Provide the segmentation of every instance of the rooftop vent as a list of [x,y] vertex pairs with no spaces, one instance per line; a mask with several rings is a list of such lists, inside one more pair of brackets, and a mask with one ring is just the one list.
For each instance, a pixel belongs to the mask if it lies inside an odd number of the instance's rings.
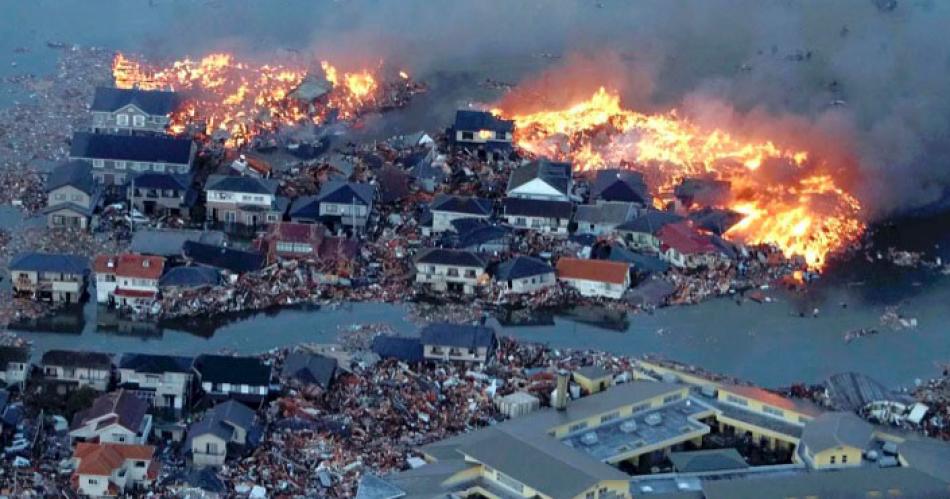
[[659,412],[655,412],[646,416],[644,419],[645,423],[651,426],[657,426],[663,423],[663,416]]
[[637,423],[633,420],[629,420],[622,423],[619,428],[622,432],[627,434],[632,433],[637,430]]
[[588,432],[581,437],[581,442],[586,445],[590,446],[594,445],[598,443],[598,438],[596,434],[592,432]]

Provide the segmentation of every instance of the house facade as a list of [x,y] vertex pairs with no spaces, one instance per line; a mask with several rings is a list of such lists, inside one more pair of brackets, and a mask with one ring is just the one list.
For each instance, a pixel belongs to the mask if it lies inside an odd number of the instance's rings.
[[645,251],[656,254],[660,254],[660,241],[658,235],[660,229],[667,225],[683,221],[683,217],[670,212],[651,210],[647,210],[631,220],[620,225],[615,229],[625,240],[630,248],[640,251]]
[[277,197],[278,184],[275,180],[244,176],[211,175],[206,183],[206,212],[208,221],[226,224],[235,224],[250,227],[255,227],[280,221],[286,206],[285,201]]
[[0,346],[0,380],[7,386],[23,386],[29,377],[30,369],[30,352],[28,348],[12,346]]
[[557,261],[558,280],[567,284],[576,290],[583,296],[619,299],[630,286],[630,279],[629,266],[625,263],[603,260],[580,259],[563,257]]
[[187,221],[190,217],[190,209],[197,197],[197,193],[191,189],[191,175],[147,172],[133,176],[130,182],[128,196],[132,207],[146,216],[153,217],[178,217]]
[[198,146],[193,141],[162,136],[110,135],[78,132],[73,135],[69,159],[89,161],[92,165],[93,178],[98,184],[113,185],[125,185],[133,175],[145,172],[170,173],[184,175],[190,173]]
[[97,255],[94,265],[96,280],[97,302],[136,309],[150,306],[159,296],[159,280],[164,271],[165,263],[165,257],[125,253],[118,255]]
[[67,386],[88,386],[99,391],[106,391],[111,381],[112,361],[111,357],[105,353],[62,350],[49,350],[42,355],[40,367],[45,380],[60,383]]
[[573,184],[571,163],[553,162],[543,159],[538,159],[520,166],[511,173],[506,190],[507,196],[516,198],[555,201],[571,201],[571,192]]
[[686,222],[680,222],[663,226],[657,233],[657,238],[660,242],[660,257],[675,267],[692,269],[702,266],[713,266],[723,260],[723,252],[714,244],[709,236],[700,233]]
[[474,253],[467,251],[452,250],[439,248],[430,250],[417,259],[415,263],[416,275],[415,282],[422,287],[437,291],[447,291],[470,295],[476,293],[481,286],[487,283],[486,264],[484,260]]
[[634,203],[615,201],[602,201],[595,204],[578,206],[574,217],[578,233],[587,233],[601,236],[612,233],[621,225],[635,217],[637,213],[637,207]]
[[375,186],[369,184],[337,181],[332,181],[322,186],[318,196],[306,196],[295,200],[290,209],[290,217],[292,221],[300,223],[312,223],[319,222],[331,228],[347,227],[357,229],[365,228],[373,209],[376,192]]
[[9,267],[14,296],[24,297],[39,301],[46,301],[56,303],[74,304],[80,302],[85,292],[88,272],[88,261],[83,257],[72,255],[37,253],[25,253],[17,256],[10,262]]
[[152,429],[152,416],[147,414],[148,404],[131,392],[121,389],[120,390],[99,396],[93,403],[92,407],[79,412],[75,416],[69,432],[72,441],[126,444],[145,444]]
[[569,233],[569,227],[573,210],[573,203],[563,201],[529,199],[508,197],[504,199],[504,217],[507,223],[517,229],[534,231],[557,236],[566,237]]
[[238,454],[249,445],[249,435],[257,424],[256,413],[241,403],[230,400],[215,406],[206,413],[202,419],[194,423],[189,429],[184,448],[189,452],[192,464],[197,467],[219,467],[224,464],[229,454],[233,455]]
[[87,229],[90,225],[93,214],[98,206],[100,198],[100,193],[92,178],[91,165],[84,161],[70,161],[59,165],[52,171],[47,181],[46,189],[47,195],[47,206],[43,211],[47,218],[47,224],[49,228],[58,228]]
[[492,214],[492,204],[490,200],[474,197],[455,196],[440,194],[433,201],[429,207],[432,214],[432,232],[437,233],[454,230],[452,222],[459,219],[470,218],[488,220]]
[[442,323],[428,325],[420,331],[424,358],[432,360],[478,363],[484,363],[489,362],[494,352],[497,342],[494,330],[488,327]]
[[556,286],[557,280],[554,268],[539,259],[523,256],[517,256],[498,265],[494,277],[495,282],[503,288],[506,293],[515,294],[522,294],[533,293]]
[[310,224],[287,222],[279,222],[268,225],[267,230],[255,243],[260,251],[267,256],[268,263],[272,263],[280,259],[319,259],[321,246],[327,236],[327,230],[322,224],[316,223]]
[[154,458],[154,447],[143,445],[131,445],[81,442],[76,445],[72,458],[75,469],[70,481],[74,492],[80,496],[93,498],[126,497],[135,492],[143,493],[149,489],[158,478],[161,466]]
[[489,158],[504,155],[512,149],[514,122],[509,120],[504,120],[484,111],[458,110],[450,135],[453,143],[457,146],[477,150]]
[[123,89],[108,87],[97,87],[90,110],[92,117],[92,129],[98,133],[125,134],[164,134],[169,126],[171,115],[175,110],[180,100],[176,93],[164,91],[132,89]]
[[163,410],[167,410],[177,414],[186,409],[190,403],[195,375],[192,369],[193,359],[189,357],[145,354],[123,354],[118,366],[119,386],[145,401],[152,407]]

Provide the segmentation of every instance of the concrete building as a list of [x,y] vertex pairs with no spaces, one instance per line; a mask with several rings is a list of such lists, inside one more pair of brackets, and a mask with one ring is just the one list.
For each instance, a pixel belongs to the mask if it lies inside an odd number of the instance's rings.
[[569,234],[569,227],[573,212],[573,203],[565,201],[561,201],[508,197],[503,200],[503,214],[505,221],[516,229],[528,230],[565,237]]
[[59,164],[50,174],[46,182],[47,206],[43,211],[47,218],[47,227],[52,228],[71,228],[85,229],[89,228],[94,214],[99,206],[101,198],[101,192],[93,180],[91,163],[76,160]]
[[31,365],[30,364],[30,353],[29,349],[25,347],[7,346],[0,346],[0,381],[6,386],[18,386],[22,388],[29,377]]
[[427,325],[420,333],[424,358],[434,360],[480,363],[485,363],[489,362],[494,352],[497,342],[494,331],[489,327],[441,323]]
[[192,424],[188,432],[184,447],[190,456],[192,464],[197,467],[219,467],[224,464],[228,456],[240,455],[243,451],[253,440],[257,425],[255,412],[233,399],[215,406],[205,414],[202,419]]
[[630,285],[630,278],[629,267],[626,263],[603,260],[594,260],[563,257],[558,260],[557,265],[558,280],[572,287],[583,296],[617,299],[621,298]]
[[469,218],[487,220],[493,215],[492,201],[484,198],[457,196],[438,194],[429,206],[433,218],[432,223],[432,232],[437,233],[456,230],[451,223],[455,220]]
[[423,287],[436,291],[446,291],[464,294],[475,294],[479,288],[488,282],[488,277],[485,271],[487,265],[481,257],[471,252],[437,248],[430,250],[419,257],[415,262],[416,276],[415,282]]
[[180,101],[179,96],[173,92],[135,89],[123,89],[108,87],[97,87],[90,110],[92,117],[92,129],[98,133],[123,134],[165,134],[172,115]]
[[70,481],[73,492],[83,497],[95,498],[126,497],[133,493],[145,493],[158,478],[161,468],[160,462],[154,458],[154,447],[143,445],[129,445],[106,443],[95,443],[81,442],[75,446],[72,459],[75,469]]
[[536,258],[523,256],[517,256],[499,264],[494,273],[494,281],[503,288],[506,293],[517,294],[533,293],[556,286],[557,282],[555,271],[550,265]]
[[125,185],[132,175],[144,172],[190,174],[198,146],[191,140],[157,136],[119,135],[107,135],[78,132],[73,135],[69,159],[90,161],[92,165],[93,177],[97,183],[108,185]]
[[69,434],[71,441],[128,444],[145,444],[152,429],[152,416],[147,414],[148,403],[129,391],[120,390],[99,396],[90,408],[78,412],[74,417],[70,429]]
[[118,367],[119,387],[147,402],[152,407],[178,414],[189,407],[193,388],[194,373],[192,369],[193,359],[189,357],[127,353],[122,355]]
[[22,253],[13,258],[9,265],[12,287],[14,295],[40,301],[70,304],[80,303],[85,293],[89,266],[87,258],[74,255],[39,253]]
[[206,197],[206,214],[209,221],[224,224],[252,228],[280,221],[287,206],[287,199],[277,197],[278,182],[274,180],[246,176],[210,175],[205,185]]
[[546,159],[538,159],[520,166],[513,171],[509,177],[506,192],[507,196],[513,198],[571,202],[571,191],[573,184],[571,163],[553,162]]

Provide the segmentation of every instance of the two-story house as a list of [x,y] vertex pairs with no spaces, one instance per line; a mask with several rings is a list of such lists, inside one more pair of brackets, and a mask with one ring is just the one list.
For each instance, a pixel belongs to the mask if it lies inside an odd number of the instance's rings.
[[90,225],[92,217],[99,205],[101,197],[101,193],[93,180],[91,163],[77,160],[59,164],[52,171],[46,181],[47,206],[43,211],[47,218],[47,224],[49,228],[70,228],[87,229]]
[[481,158],[488,159],[501,159],[506,157],[511,153],[514,129],[514,121],[500,119],[488,111],[458,110],[454,122],[449,134],[452,143],[457,147],[476,150]]
[[563,257],[558,260],[556,267],[559,281],[563,282],[577,290],[581,296],[620,299],[631,284],[629,267],[626,263],[604,260],[579,259]]
[[173,92],[153,90],[123,89],[108,87],[97,87],[90,110],[92,117],[92,129],[98,133],[125,134],[164,134],[170,122],[171,115],[180,103],[179,96]]
[[191,399],[194,378],[193,359],[189,357],[164,355],[127,353],[122,355],[118,366],[119,386],[141,398],[157,409],[170,411],[177,414],[188,407]]
[[440,194],[435,197],[429,208],[432,215],[432,232],[437,233],[455,230],[452,224],[454,220],[470,218],[486,220],[491,217],[493,209],[491,200],[477,197],[469,197]]
[[149,306],[157,299],[159,292],[159,280],[164,271],[165,259],[159,256],[149,256],[130,253],[125,253],[118,255],[97,255],[94,265],[96,279],[97,301],[104,304],[108,303],[123,308],[127,307],[136,309]]
[[190,218],[191,210],[198,198],[197,192],[191,185],[192,176],[188,174],[183,175],[179,174],[165,173],[145,172],[132,177],[129,187],[128,196],[131,206],[143,214],[150,217],[179,217],[186,221]]
[[94,180],[98,183],[108,185],[125,185],[133,175],[144,172],[190,174],[197,147],[194,141],[161,136],[111,135],[78,132],[73,135],[69,159],[91,161]]
[[516,229],[529,230],[566,238],[569,232],[569,227],[573,212],[573,203],[566,201],[562,201],[508,197],[503,200],[503,209],[505,221]]
[[71,304],[80,302],[85,292],[89,267],[87,258],[74,255],[37,253],[24,253],[15,257],[9,264],[9,268],[14,295],[40,301]]
[[253,444],[258,426],[256,414],[250,408],[234,400],[229,400],[215,406],[206,413],[202,419],[194,423],[189,429],[184,448],[190,455],[192,464],[197,467],[218,467],[223,465],[229,454],[233,456],[241,454],[244,449]]
[[265,400],[269,392],[272,376],[272,367],[256,357],[241,357],[205,354],[197,357],[194,363],[194,369],[197,374],[202,390],[213,400],[222,400],[230,398],[256,404],[260,403]]
[[153,483],[157,480],[161,469],[160,461],[154,458],[154,447],[143,445],[126,445],[120,444],[80,442],[74,447],[73,458],[74,471],[70,481],[72,491],[80,496],[93,498],[126,497],[134,493],[143,493],[151,488]]
[[641,173],[629,170],[615,169],[598,170],[590,194],[590,203],[601,201],[634,203],[642,207],[652,206],[653,202],[643,176]]
[[728,258],[722,249],[715,244],[710,236],[699,232],[687,222],[678,222],[665,225],[658,231],[656,236],[660,243],[660,257],[675,267],[684,268],[696,268],[702,266],[712,266]]
[[671,212],[652,210],[646,210],[636,217],[616,227],[616,232],[622,236],[630,247],[635,250],[658,254],[660,250],[660,241],[657,234],[664,226],[683,221],[683,217]]
[[488,279],[486,272],[487,263],[478,255],[469,251],[465,251],[437,248],[428,251],[421,255],[415,262],[416,276],[415,282],[423,287],[438,292],[446,291],[467,294],[475,294],[480,287],[487,283]]
[[525,256],[517,256],[499,264],[494,273],[494,280],[506,293],[515,294],[532,293],[556,286],[557,282],[555,271],[549,264],[536,258]]
[[532,199],[556,201],[571,201],[571,190],[573,185],[571,164],[564,162],[553,162],[542,158],[523,164],[510,173],[506,191],[507,196],[524,199]]
[[25,347],[9,346],[0,346],[0,380],[6,386],[19,386],[22,388],[29,376],[30,372],[30,353],[29,349]]
[[344,227],[360,230],[365,228],[373,209],[376,193],[376,187],[370,184],[338,181],[330,181],[321,187],[320,193],[316,196],[308,196],[296,199],[290,208],[290,217],[293,222],[308,223],[320,222],[333,229]]
[[88,386],[99,391],[106,391],[111,381],[112,359],[108,354],[96,352],[61,350],[48,350],[42,356],[40,365],[44,378],[65,388],[71,387]]
[[127,444],[144,444],[147,440],[152,427],[152,417],[148,412],[148,403],[129,391],[122,389],[101,395],[93,402],[92,406],[75,414],[68,434],[73,441]]
[[277,196],[278,183],[274,180],[247,176],[211,175],[206,182],[206,207],[208,220],[216,223],[242,225],[249,228],[280,221],[287,206],[287,199]]
[[492,358],[497,342],[494,330],[489,327],[443,323],[429,324],[420,331],[424,358],[432,360],[480,363],[486,363]]
[[635,203],[619,201],[599,201],[595,204],[583,205],[578,206],[574,217],[578,233],[586,233],[601,236],[614,232],[618,227],[634,218],[637,214],[638,209]]

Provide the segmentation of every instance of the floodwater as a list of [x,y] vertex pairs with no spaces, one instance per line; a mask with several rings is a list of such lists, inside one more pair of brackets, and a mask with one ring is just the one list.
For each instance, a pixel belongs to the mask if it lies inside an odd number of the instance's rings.
[[[622,332],[555,316],[552,324],[520,327],[496,325],[502,334],[561,347],[595,348],[623,354],[654,353],[773,386],[802,381],[813,382],[839,371],[858,370],[896,387],[937,373],[939,364],[950,361],[950,345],[945,328],[950,291],[949,277],[899,269],[879,262],[871,264],[861,258],[840,267],[802,297],[772,290],[776,303],[738,305],[724,298],[695,306],[662,309],[653,314],[628,316],[629,326]],[[321,9],[340,8],[340,3],[285,0],[275,9],[274,3],[245,0],[32,0],[28,2],[8,2],[0,22],[0,76],[53,71],[59,51],[47,47],[47,42],[78,43],[146,53],[159,58],[198,55],[221,48],[258,50],[305,49],[313,44],[313,25]],[[97,328],[97,306],[89,304],[82,310],[36,325],[20,334],[33,342],[35,354],[55,348],[187,354],[228,350],[249,353],[301,342],[333,342],[339,326],[357,323],[386,322],[404,334],[418,329],[406,320],[405,306],[386,304],[356,304],[320,309],[292,309],[240,316],[195,327],[125,324],[109,329]],[[420,99],[421,103],[404,111],[404,126],[440,127],[456,107],[489,98],[479,93],[473,83],[487,74],[507,82],[530,68],[505,63],[504,67],[479,66],[472,74],[465,64],[433,77],[434,91]],[[940,252],[946,262],[950,260],[950,217],[906,222],[882,231],[879,248],[899,243],[903,248]],[[919,328],[894,332],[878,325],[885,306],[899,304],[905,316],[918,318]],[[398,119],[367,123],[371,134],[401,133]],[[847,330],[874,326],[882,332],[846,344],[842,337]],[[24,222],[13,210],[1,209],[0,226],[12,228]],[[0,89],[0,106],[30,98]]]

